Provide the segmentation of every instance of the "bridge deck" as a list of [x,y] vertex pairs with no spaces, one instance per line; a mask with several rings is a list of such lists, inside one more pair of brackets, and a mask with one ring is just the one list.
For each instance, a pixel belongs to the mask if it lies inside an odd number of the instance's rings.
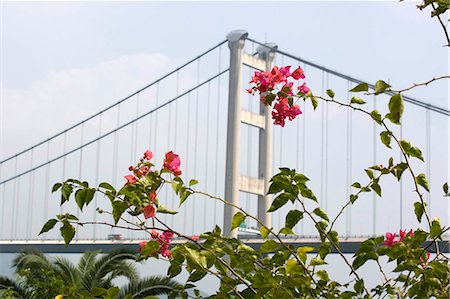
[[[46,253],[82,253],[89,250],[91,251],[100,249],[103,252],[109,252],[115,249],[122,248],[126,248],[138,251],[140,240],[101,240],[97,241],[87,240],[83,240],[73,241],[67,248],[62,240],[32,240],[28,241],[24,240],[15,240],[13,241],[0,241],[0,253],[15,253],[25,248],[34,247]],[[320,239],[304,238],[284,238],[283,241],[296,247],[307,246],[315,248],[315,253],[320,244]],[[343,253],[355,253],[358,249],[360,245],[365,239],[363,238],[349,238],[347,239],[340,239],[340,248]],[[239,239],[256,250],[258,250],[263,242],[262,239],[252,236],[239,236]],[[439,241],[439,245],[441,252],[450,253],[450,237],[445,237]],[[186,242],[184,239],[173,239],[172,244],[178,244]],[[426,241],[424,246],[428,246],[430,241]],[[433,251],[432,245],[429,251]],[[332,252],[337,252],[333,250]]]

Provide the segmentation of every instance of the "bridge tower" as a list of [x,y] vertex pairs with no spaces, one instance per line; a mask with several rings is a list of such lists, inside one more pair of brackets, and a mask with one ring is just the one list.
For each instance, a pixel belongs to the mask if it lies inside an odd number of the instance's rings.
[[[259,113],[255,113],[241,109],[242,81],[242,66],[246,65],[256,70],[265,71],[271,70],[277,44],[270,43],[257,47],[257,56],[245,52],[244,47],[248,33],[243,30],[234,30],[227,35],[228,44],[230,51],[229,88],[227,134],[225,186],[225,200],[238,207],[239,203],[239,191],[258,195],[257,216],[266,227],[271,227],[271,216],[267,212],[270,205],[271,197],[266,194],[272,173],[273,139],[271,109],[261,104]],[[241,123],[259,128],[259,148],[258,177],[245,176],[240,174],[240,137]],[[224,234],[228,234],[233,237],[237,237],[237,230],[231,231],[232,220],[233,216],[238,210],[233,206],[225,205],[224,212]]]

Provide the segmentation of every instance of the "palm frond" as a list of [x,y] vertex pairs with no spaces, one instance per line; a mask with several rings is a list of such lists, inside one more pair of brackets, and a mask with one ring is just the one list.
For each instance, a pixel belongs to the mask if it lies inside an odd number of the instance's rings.
[[126,295],[131,295],[133,299],[144,298],[148,296],[154,296],[158,295],[167,294],[173,291],[177,291],[181,289],[182,285],[170,278],[165,276],[151,276],[144,279],[137,281],[131,282],[123,287],[122,288],[119,297],[120,299],[125,298]]
[[84,275],[82,284],[85,289],[89,291],[96,287],[101,286],[104,281],[106,280],[108,275],[112,272],[118,269],[118,267],[124,267],[123,261],[136,260],[136,253],[132,251],[125,249],[119,249],[111,252],[97,260],[91,269]]
[[9,277],[0,276],[0,291],[9,289],[13,291],[18,298],[23,299],[36,299],[31,289],[28,288],[24,285],[16,282],[8,278]]
[[12,266],[16,268],[16,272],[18,272],[22,269],[29,268],[35,269],[39,269],[42,267],[51,267],[51,263],[43,253],[37,249],[33,248],[26,248],[18,253],[18,255],[13,259]]
[[76,266],[70,261],[66,258],[59,257],[55,257],[54,265],[57,271],[60,276],[67,284],[72,285],[76,288],[78,286],[81,280],[81,276],[80,272]]
[[86,273],[92,268],[95,263],[97,257],[101,252],[101,250],[98,250],[94,251],[85,251],[77,266],[79,270],[82,274]]

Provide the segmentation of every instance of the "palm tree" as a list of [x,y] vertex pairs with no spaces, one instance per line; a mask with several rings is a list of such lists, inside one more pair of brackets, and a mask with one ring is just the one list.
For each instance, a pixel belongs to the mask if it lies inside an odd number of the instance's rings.
[[85,252],[77,265],[65,258],[60,257],[50,260],[40,251],[35,249],[25,249],[17,255],[13,262],[16,273],[23,281],[16,282],[0,276],[0,290],[10,290],[16,297],[29,299],[40,298],[53,298],[59,294],[64,294],[66,298],[93,298],[92,292],[102,289],[108,289],[114,286],[113,279],[120,277],[124,277],[130,282],[122,288],[119,298],[137,298],[168,293],[179,290],[182,286],[171,279],[164,277],[154,276],[140,280],[134,263],[137,257],[134,252],[122,249],[116,250],[100,257],[100,251],[91,251]]

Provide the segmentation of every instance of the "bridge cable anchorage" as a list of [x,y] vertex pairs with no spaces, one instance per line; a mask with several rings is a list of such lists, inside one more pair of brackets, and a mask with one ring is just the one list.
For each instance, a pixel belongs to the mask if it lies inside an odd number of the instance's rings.
[[[322,70],[328,73],[349,81],[353,83],[359,84],[364,82],[366,82],[355,78],[338,72],[306,60],[283,51],[275,48],[275,52],[286,56],[309,65],[320,70]],[[408,96],[403,96],[404,101],[430,110],[450,117],[450,110],[427,103],[413,98]],[[264,47],[268,47],[266,45],[250,38],[246,39]],[[375,90],[375,84],[368,84],[370,89]],[[391,96],[395,94],[394,92],[386,92],[384,93]]]
[[24,175],[35,170],[47,165],[48,164],[56,161],[79,150],[83,147],[85,147],[95,142],[100,139],[104,138],[118,131],[136,121],[143,118],[148,115],[158,110],[175,101],[182,97],[188,93],[204,85],[220,76],[229,71],[229,69],[226,69],[203,82],[198,86],[196,86],[174,98],[145,113],[141,115],[136,119],[131,120],[108,132],[99,137],[92,140],[86,143],[82,146],[77,147],[69,151],[62,155],[60,155],[46,162],[34,167],[31,169],[22,172],[14,176],[4,180],[0,181],[0,185]]
[[178,71],[182,69],[198,59],[206,55],[227,42],[227,40],[224,40],[209,49],[201,54],[163,76],[122,99],[111,105],[101,110],[90,117],[86,118],[81,121],[58,133],[40,142],[22,151],[1,161],[0,160],[0,165],[8,161],[29,151],[33,148],[37,147],[55,138],[60,136],[69,131],[77,127],[83,123],[88,121],[111,109],[133,97],[137,94],[155,85],[173,74]]

